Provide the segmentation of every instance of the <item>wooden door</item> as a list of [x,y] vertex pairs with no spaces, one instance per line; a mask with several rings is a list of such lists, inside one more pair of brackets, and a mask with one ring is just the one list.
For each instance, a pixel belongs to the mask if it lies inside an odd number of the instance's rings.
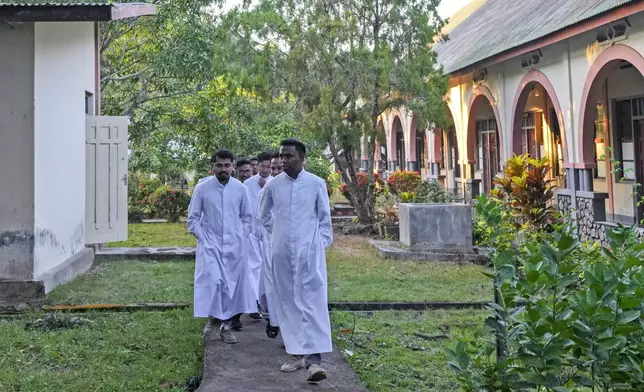
[[127,239],[128,217],[128,150],[127,117],[98,116],[87,116],[86,130],[86,244],[97,244],[110,242],[123,241]]

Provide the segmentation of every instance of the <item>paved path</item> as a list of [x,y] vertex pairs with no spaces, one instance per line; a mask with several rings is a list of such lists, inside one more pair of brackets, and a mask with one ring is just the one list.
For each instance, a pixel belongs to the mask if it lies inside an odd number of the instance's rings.
[[283,373],[279,371],[281,364],[287,360],[288,356],[282,347],[283,343],[280,336],[275,339],[268,338],[265,333],[265,321],[253,321],[247,318],[241,318],[244,326],[243,331],[235,332],[239,342],[233,345],[225,344],[220,340],[218,332],[213,333],[206,341],[203,381],[197,392],[237,391],[241,392],[262,391],[273,391],[288,392],[292,391],[341,392],[367,392],[345,361],[341,352],[337,350],[329,354],[324,354],[322,366],[327,370],[329,377],[318,384],[310,384],[305,381],[306,371],[302,369],[293,373]]

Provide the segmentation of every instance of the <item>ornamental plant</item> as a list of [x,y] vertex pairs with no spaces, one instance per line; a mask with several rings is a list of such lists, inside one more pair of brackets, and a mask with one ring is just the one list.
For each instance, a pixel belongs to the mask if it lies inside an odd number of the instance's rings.
[[[617,391],[630,392],[641,391],[644,384],[644,258],[644,244],[637,244],[634,227],[621,226],[608,232],[610,246],[602,249],[601,257],[581,247],[570,226],[553,224],[553,232],[525,244],[520,248],[492,248],[490,253],[493,269],[487,276],[493,281],[497,299],[486,307],[489,315],[485,321],[491,335],[468,341],[461,341],[453,348],[446,350],[450,368],[455,372],[462,391],[543,391],[566,392],[583,391],[610,392]],[[508,217],[489,202],[481,217],[490,224],[489,238],[492,245],[507,241],[507,224],[502,222]]]
[[510,209],[514,218],[514,223],[517,228],[528,226],[538,229],[550,230],[552,222],[557,214],[549,202],[554,195],[553,187],[547,177],[551,168],[547,158],[537,159],[530,158],[528,154],[523,155],[515,155],[507,161],[503,175],[496,178],[494,182],[498,187],[491,192],[492,196],[504,202]]
[[398,195],[404,192],[410,193],[415,192],[420,185],[422,181],[421,176],[418,172],[408,171],[396,171],[388,178],[387,183],[391,192],[395,195]]
[[[355,185],[357,189],[357,195],[361,200],[365,200],[367,196],[369,184],[369,175],[364,172],[357,172],[356,177],[357,182]],[[384,182],[380,178],[380,176],[376,173],[374,176],[374,181],[375,185],[374,194],[377,197],[382,191],[384,187]],[[342,195],[348,200],[349,204],[355,207],[354,203],[351,197],[349,190],[349,185],[342,183],[339,188]]]
[[180,218],[186,216],[190,201],[190,197],[187,192],[171,188],[167,186],[159,187],[150,198],[152,206],[154,211],[159,217],[164,218],[173,223],[179,222]]

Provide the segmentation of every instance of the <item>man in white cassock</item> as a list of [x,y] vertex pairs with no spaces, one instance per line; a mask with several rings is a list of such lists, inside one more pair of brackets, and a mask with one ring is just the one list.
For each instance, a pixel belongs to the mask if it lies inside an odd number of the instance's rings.
[[260,192],[271,178],[271,154],[267,153],[263,153],[257,156],[257,165],[258,173],[243,182],[248,187],[250,203],[253,214],[253,233],[249,239],[249,258],[250,274],[252,282],[251,292],[257,303],[258,311],[250,314],[249,317],[257,320],[261,319],[261,310],[269,310],[265,307],[260,307],[260,295],[259,291],[262,273],[262,267],[264,255],[263,235],[263,229],[257,213]]
[[197,239],[194,287],[194,317],[212,317],[203,332],[210,333],[215,329],[215,319],[221,320],[220,336],[224,342],[232,344],[238,342],[231,329],[234,316],[239,314],[253,312],[256,305],[249,291],[250,282],[248,269],[247,240],[252,231],[253,214],[249,200],[247,187],[237,180],[231,177],[234,157],[229,150],[218,150],[213,156],[213,177],[202,182],[194,190],[189,208],[188,229]]
[[265,187],[260,196],[259,211],[262,223],[272,238],[272,273],[275,304],[280,329],[287,353],[292,355],[280,369],[286,373],[307,367],[307,381],[317,382],[327,378],[327,373],[321,366],[321,354],[333,351],[327,300],[327,278],[325,250],[333,241],[329,201],[325,181],[302,169],[306,150],[302,143],[291,138],[281,142],[280,157],[284,173],[272,179]]

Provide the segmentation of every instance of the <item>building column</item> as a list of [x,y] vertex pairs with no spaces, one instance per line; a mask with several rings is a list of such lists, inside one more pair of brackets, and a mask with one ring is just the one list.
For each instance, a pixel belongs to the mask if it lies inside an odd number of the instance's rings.
[[397,163],[394,159],[394,161],[389,161],[388,164],[388,170],[392,172],[396,171],[396,167]]
[[410,171],[414,171],[414,172],[418,171],[418,163],[415,161],[408,161],[407,164],[407,170]]

